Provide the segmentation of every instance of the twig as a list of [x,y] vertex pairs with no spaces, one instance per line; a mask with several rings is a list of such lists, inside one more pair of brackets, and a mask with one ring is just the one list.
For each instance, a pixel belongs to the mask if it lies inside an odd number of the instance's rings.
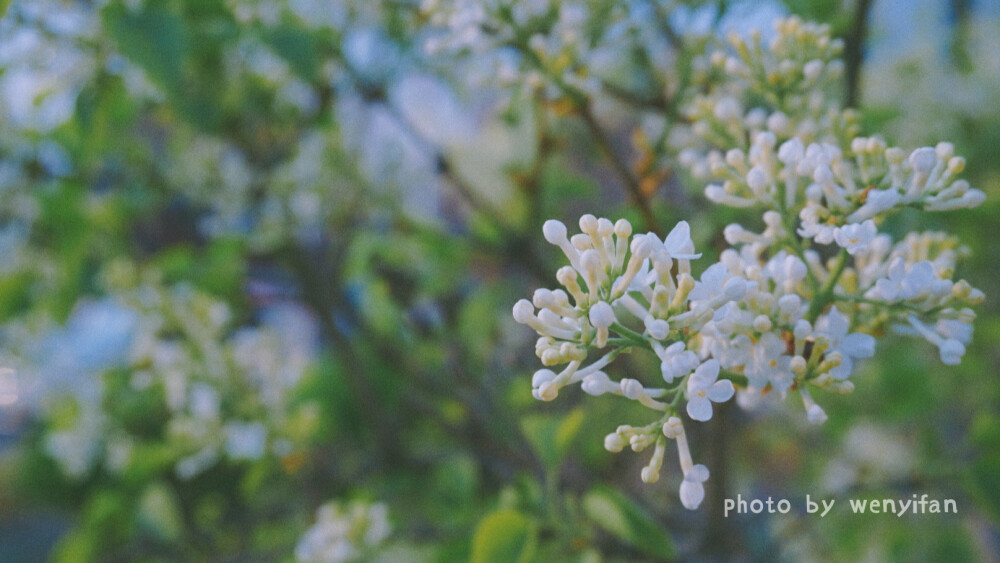
[[864,55],[864,47],[867,40],[868,30],[868,22],[872,0],[858,0],[853,17],[853,22],[851,30],[845,39],[845,50],[844,57],[846,68],[846,80],[845,107],[857,107],[860,96],[860,84]]

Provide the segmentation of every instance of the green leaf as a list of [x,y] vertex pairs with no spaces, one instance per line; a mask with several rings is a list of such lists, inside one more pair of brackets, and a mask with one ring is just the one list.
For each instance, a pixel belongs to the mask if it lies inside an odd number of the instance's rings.
[[615,537],[653,557],[665,559],[674,558],[676,554],[673,541],[649,513],[625,495],[611,488],[601,486],[593,489],[586,494],[583,500],[584,511],[592,521]]
[[182,18],[162,7],[149,7],[142,11],[134,12],[127,10],[122,4],[110,4],[102,12],[105,28],[123,54],[144,69],[151,80],[161,86],[169,93],[179,92],[182,76],[183,64],[188,48],[184,22]]
[[273,48],[276,53],[288,63],[293,71],[305,80],[314,80],[317,76],[319,63],[316,52],[316,47],[312,38],[304,29],[287,25],[282,25],[269,30],[265,37],[265,41]]
[[583,410],[578,408],[564,416],[543,414],[529,415],[522,419],[522,430],[534,449],[536,454],[548,470],[555,470],[561,463],[565,455],[582,426],[584,415]]
[[525,563],[531,560],[537,548],[537,530],[533,522],[521,513],[512,510],[502,509],[488,515],[480,521],[473,538],[470,563]]
[[154,483],[147,488],[140,499],[137,509],[137,517],[139,524],[157,538],[168,541],[176,541],[181,535],[183,531],[183,524],[179,504],[177,498],[168,486],[162,483]]
[[968,468],[966,483],[967,487],[972,495],[995,522],[1000,522],[1000,419],[991,414],[982,414],[975,419],[971,432],[971,441],[979,452]]

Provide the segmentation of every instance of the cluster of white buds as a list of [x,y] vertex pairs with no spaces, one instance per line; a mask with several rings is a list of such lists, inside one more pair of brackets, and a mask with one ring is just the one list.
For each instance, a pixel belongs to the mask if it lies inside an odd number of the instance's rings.
[[801,138],[793,137],[776,147],[777,136],[768,130],[756,134],[748,153],[733,148],[722,158],[709,155],[711,174],[725,181],[707,185],[704,193],[711,201],[733,207],[762,207],[797,216],[802,220],[796,234],[820,244],[835,243],[853,255],[866,249],[877,235],[877,225],[891,212],[907,207],[936,211],[978,206],[986,197],[982,191],[970,188],[968,182],[954,177],[964,169],[965,159],[954,155],[954,147],[949,143],[916,149],[908,155],[900,148],[888,147],[878,138],[853,138],[848,154],[829,142],[805,144]]
[[843,71],[843,64],[838,58],[843,49],[843,41],[833,38],[829,25],[806,22],[795,16],[774,21],[775,34],[767,46],[763,45],[762,34],[758,31],[753,31],[747,39],[734,32],[727,37],[735,52],[727,57],[724,53],[713,54],[713,62],[723,66],[728,74],[737,76],[750,83],[765,95],[806,95],[812,92],[815,85],[839,78]]
[[[579,221],[582,233],[569,237],[565,224],[554,220],[546,221],[543,231],[546,239],[561,249],[571,264],[556,272],[563,289],[538,289],[531,300],[521,300],[513,307],[514,319],[539,332],[536,353],[545,366],[567,364],[559,373],[547,368],[536,371],[532,381],[534,397],[546,401],[555,399],[562,388],[577,382],[590,395],[615,394],[662,413],[660,420],[643,427],[621,426],[605,440],[605,447],[616,452],[628,445],[636,452],[654,444],[655,453],[641,476],[646,483],[658,481],[667,438],[676,438],[685,475],[682,497],[686,507],[695,508],[703,495],[701,483],[708,477],[704,466],[693,466],[680,419],[675,416],[681,400],[686,398],[687,413],[693,420],[708,421],[713,415],[712,403],[728,401],[736,392],[731,380],[721,376],[719,361],[698,357],[697,336],[727,304],[744,298],[753,285],[742,276],[715,270],[711,283],[699,282],[691,275],[691,260],[697,258],[687,222],[678,223],[663,241],[654,232],[632,236],[632,226],[624,219],[616,222],[586,214]],[[622,351],[635,345],[651,351],[661,359],[661,375],[666,386],[651,385],[635,379],[612,380],[603,369]],[[600,358],[584,366],[589,350],[609,349]]]
[[[657,482],[668,438],[677,440],[684,479],[680,495],[685,507],[696,508],[702,497],[707,468],[693,465],[679,414],[682,399],[689,419],[706,422],[713,417],[713,404],[728,401],[739,388],[741,406],[750,406],[772,390],[783,398],[790,390],[799,393],[808,422],[821,425],[828,417],[809,392],[809,386],[844,395],[855,390],[849,378],[857,361],[875,355],[875,334],[888,323],[900,324],[939,347],[943,362],[957,364],[971,336],[972,306],[984,296],[965,281],[951,281],[958,243],[944,235],[914,235],[893,247],[886,235],[872,235],[870,243],[852,248],[846,244],[836,258],[824,261],[793,228],[788,228],[776,208],[763,215],[767,228],[759,235],[732,224],[724,230],[727,241],[737,247],[728,249],[696,279],[691,275],[691,260],[697,258],[687,223],[679,222],[663,241],[652,233],[633,235],[630,223],[584,215],[580,220],[581,233],[569,237],[565,224],[551,219],[544,224],[544,238],[561,249],[571,264],[559,269],[556,277],[564,288],[536,290],[533,301],[521,300],[513,307],[515,321],[531,326],[539,335],[535,351],[545,366],[567,365],[558,372],[547,367],[537,371],[532,380],[533,394],[538,400],[553,401],[564,387],[576,383],[589,395],[614,394],[661,413],[660,419],[644,426],[621,425],[605,439],[605,448],[616,453],[628,446],[636,453],[654,445],[654,454],[641,475],[644,482]],[[615,381],[604,370],[622,350],[643,348],[658,356],[663,386],[628,377]],[[586,365],[590,350],[600,351],[601,357]],[[780,200],[771,194],[768,204],[781,210]],[[800,190],[792,202],[801,202]]]
[[300,539],[295,549],[295,556],[298,561],[306,563],[337,563],[360,560],[386,540],[391,531],[387,516],[386,504],[355,501],[345,506],[335,502],[329,502],[321,506],[317,511],[317,521]]
[[[807,23],[794,16],[775,21],[775,37],[764,46],[761,33],[755,30],[747,39],[734,33],[729,36],[732,52],[718,51],[712,54],[711,61],[725,81],[709,93],[696,96],[685,110],[693,135],[715,147],[746,151],[758,133],[769,130],[781,141],[797,135],[808,142],[831,141],[856,134],[858,117],[856,111],[839,109],[832,84],[841,77],[844,64],[838,57],[843,47],[841,41],[831,37],[829,26]],[[699,178],[714,176],[711,170],[713,162],[703,160],[695,150],[684,150],[680,156],[681,162]],[[764,104],[747,109],[745,105],[750,99]],[[716,153],[715,162],[723,161],[722,153]],[[725,162],[733,160],[735,155],[726,154]]]

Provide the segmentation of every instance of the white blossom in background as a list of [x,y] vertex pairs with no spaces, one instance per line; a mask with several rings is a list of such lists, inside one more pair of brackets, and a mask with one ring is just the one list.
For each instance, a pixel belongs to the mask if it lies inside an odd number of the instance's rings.
[[[67,477],[81,481],[98,469],[122,476],[136,459],[132,454],[135,444],[148,438],[133,435],[117,413],[107,410],[107,403],[126,395],[155,397],[169,416],[163,427],[164,462],[181,480],[193,479],[222,461],[248,464],[269,456],[283,457],[297,448],[290,423],[316,417],[308,405],[292,408],[292,395],[315,357],[318,341],[315,320],[299,307],[280,305],[264,310],[262,325],[232,331],[230,310],[222,303],[183,285],[167,288],[152,284],[141,284],[133,288],[116,290],[113,296],[99,302],[82,302],[62,327],[49,320],[4,326],[5,347],[0,353],[2,361],[18,368],[16,375],[0,374],[0,409],[17,407],[40,416],[49,422],[42,440],[45,452],[56,461]],[[126,389],[109,385],[105,374],[110,370],[127,370]],[[238,406],[225,398],[240,396]]]
[[315,523],[299,540],[294,553],[296,560],[305,563],[338,563],[361,560],[375,550],[387,539],[391,532],[391,527],[388,521],[388,507],[382,503],[369,503],[361,501],[346,503],[332,501],[323,505],[317,510]]

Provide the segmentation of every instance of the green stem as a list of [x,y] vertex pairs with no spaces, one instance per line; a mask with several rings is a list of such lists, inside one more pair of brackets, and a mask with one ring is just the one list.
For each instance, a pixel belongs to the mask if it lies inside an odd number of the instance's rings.
[[860,295],[840,295],[835,297],[835,300],[847,301],[854,303],[861,303],[875,305],[895,311],[911,312],[923,315],[930,315],[937,312],[946,306],[939,306],[926,310],[911,304],[902,302],[898,303],[894,303],[881,300],[868,298]]
[[720,370],[719,379],[727,379],[733,382],[735,386],[747,387],[749,382],[747,377],[742,374],[727,370]]
[[827,279],[811,302],[807,315],[807,319],[811,324],[815,322],[818,317],[827,306],[834,301],[834,290],[838,281],[846,266],[848,253],[846,249],[842,248],[837,256],[837,260]]
[[797,215],[792,213],[786,207],[783,195],[779,193],[775,196],[776,210],[780,215],[782,219],[783,225],[787,233],[786,242],[786,246],[794,252],[799,259],[806,265],[807,277],[814,294],[819,294],[819,283],[814,273],[808,266],[808,262],[805,256],[805,250],[796,234],[795,219]]
[[610,329],[622,337],[633,345],[641,347],[648,350],[652,350],[651,344],[640,334],[623,326],[619,323],[615,323],[611,325]]

